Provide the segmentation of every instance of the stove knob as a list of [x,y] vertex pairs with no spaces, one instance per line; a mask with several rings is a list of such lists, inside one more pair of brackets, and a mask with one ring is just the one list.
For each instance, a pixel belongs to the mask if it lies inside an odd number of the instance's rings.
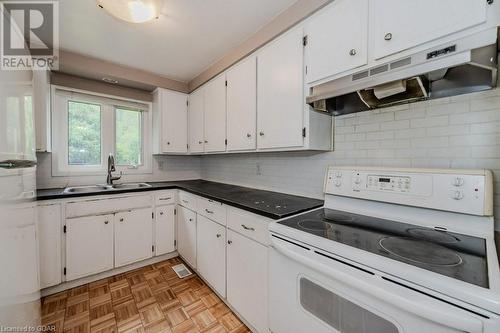
[[354,183],[359,185],[361,182],[361,178],[359,177],[355,177],[354,182]]
[[460,200],[463,199],[464,196],[462,191],[454,191],[452,194],[452,198],[456,200]]
[[459,187],[463,185],[464,185],[464,179],[459,177],[458,177],[454,178],[454,179],[452,183],[453,186]]
[[337,179],[334,183],[336,187],[340,187],[342,184],[341,180]]

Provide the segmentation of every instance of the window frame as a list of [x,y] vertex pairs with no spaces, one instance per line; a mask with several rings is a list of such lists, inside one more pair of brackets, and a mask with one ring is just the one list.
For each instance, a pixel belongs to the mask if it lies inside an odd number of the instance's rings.
[[[116,156],[116,110],[120,108],[133,109],[141,111],[141,152],[142,164],[136,166],[128,165],[116,165],[116,171],[121,172],[125,175],[142,174],[152,174],[152,103],[82,90],[53,85],[51,86],[52,107],[52,176],[74,176],[97,175],[106,175],[107,169],[107,158],[110,153]],[[101,105],[101,161],[99,165],[70,165],[68,158],[68,136],[69,132],[68,119],[68,104],[71,101]]]

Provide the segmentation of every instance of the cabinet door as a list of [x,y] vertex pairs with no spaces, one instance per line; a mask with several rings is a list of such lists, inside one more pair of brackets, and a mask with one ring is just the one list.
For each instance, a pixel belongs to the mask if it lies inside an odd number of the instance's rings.
[[105,271],[113,268],[113,215],[103,215],[68,219],[66,219],[66,280],[68,281]]
[[175,247],[174,243],[175,239],[175,205],[168,205],[166,206],[157,207],[155,215],[156,220],[155,231],[155,254],[160,255],[168,253],[175,251]]
[[198,271],[201,275],[222,297],[226,297],[226,229],[225,227],[202,216],[198,215],[197,218],[197,248],[198,252],[197,259],[197,267]]
[[192,153],[202,153],[204,150],[204,97],[205,93],[204,86],[191,94],[189,98],[189,112],[188,116],[189,122],[189,151]]
[[367,54],[368,44],[368,0],[337,0],[327,8],[321,11],[309,21],[306,27],[307,43],[306,49],[307,81],[309,83],[358,67],[367,64],[368,58]]
[[187,151],[188,130],[187,95],[180,93],[166,90],[162,90],[161,107],[162,105],[162,151],[168,153],[186,153]]
[[226,78],[228,83],[227,88],[227,151],[252,150],[256,148],[256,106],[257,101],[256,62],[256,58],[252,56],[238,64],[226,73]]
[[409,0],[372,0],[370,4],[370,31],[374,46],[374,57],[378,59],[459,31],[485,22],[487,18],[487,1],[453,0],[442,0],[438,1],[428,0],[413,1]]
[[33,107],[35,124],[36,148],[36,152],[51,152],[51,100],[50,75],[50,71],[46,70],[33,71]]
[[61,257],[62,220],[61,205],[56,203],[55,205],[39,206],[37,210],[38,214],[39,255],[40,261],[40,284],[41,288],[45,288],[56,285],[61,283],[62,272]]
[[299,147],[303,146],[303,139],[302,132],[305,103],[303,91],[303,33],[302,29],[294,29],[267,46],[258,55],[257,89],[258,93],[257,104],[257,148],[262,149]]
[[118,267],[139,261],[152,257],[152,211],[149,207],[115,214],[115,267]]
[[267,276],[268,259],[266,247],[231,230],[228,230],[227,263],[227,297],[228,301],[250,324],[256,328],[258,332],[268,332],[267,305],[267,287],[268,283]]
[[225,142],[226,138],[226,95],[225,76],[221,75],[213,80],[206,84],[205,91],[205,107],[204,128],[205,152],[221,152],[226,150]]
[[188,264],[194,268],[196,268],[197,256],[196,240],[197,234],[197,228],[196,213],[190,210],[183,207],[179,207],[178,214],[178,220],[177,249],[180,255]]

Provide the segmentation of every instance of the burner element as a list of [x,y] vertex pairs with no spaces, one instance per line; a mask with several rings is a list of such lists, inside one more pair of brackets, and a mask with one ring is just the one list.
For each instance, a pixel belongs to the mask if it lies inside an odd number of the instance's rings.
[[415,240],[410,238],[400,237],[384,237],[379,242],[380,246],[385,250],[394,255],[407,260],[423,264],[438,266],[456,266],[462,264],[462,259],[456,252],[445,247],[437,244],[422,240]]
[[325,222],[313,220],[303,220],[297,223],[303,229],[313,231],[326,231],[331,229],[331,225]]
[[327,220],[334,222],[350,222],[354,221],[355,218],[353,214],[338,212],[339,211],[332,212],[334,211],[325,211],[325,212],[321,214],[321,217]]
[[416,238],[431,242],[444,243],[448,244],[457,243],[459,240],[454,236],[444,231],[439,231],[431,229],[421,228],[412,228],[407,229],[407,233]]

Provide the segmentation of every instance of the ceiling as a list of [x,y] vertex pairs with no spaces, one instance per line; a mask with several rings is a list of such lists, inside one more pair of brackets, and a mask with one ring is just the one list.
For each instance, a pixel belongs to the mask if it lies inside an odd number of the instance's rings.
[[111,16],[97,6],[95,0],[60,0],[60,45],[61,49],[147,71],[173,79],[186,82],[190,80],[248,38],[279,14],[298,0],[166,0],[160,18],[154,21],[139,25],[123,22]]

